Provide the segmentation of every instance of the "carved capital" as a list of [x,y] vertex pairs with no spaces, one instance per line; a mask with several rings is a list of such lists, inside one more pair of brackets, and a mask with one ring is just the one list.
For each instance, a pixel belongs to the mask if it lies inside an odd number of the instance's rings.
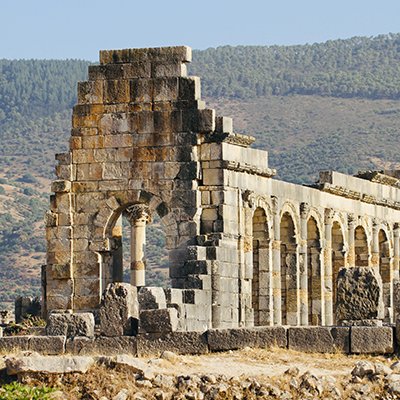
[[272,212],[275,215],[277,215],[279,211],[279,201],[277,197],[275,196],[271,196]]
[[245,203],[247,203],[250,208],[254,208],[253,207],[255,203],[255,196],[253,191],[249,190],[244,190],[246,191],[242,192],[242,198]]
[[350,213],[349,215],[348,213],[348,223],[349,227],[354,227],[356,222],[356,218],[354,214]]
[[326,208],[324,212],[324,220],[325,224],[330,224],[330,226],[333,222],[334,215],[335,213],[333,209],[329,208]]
[[135,204],[131,206],[130,206],[125,209],[125,214],[129,220],[131,224],[133,224],[137,221],[141,220],[146,222],[147,223],[151,222],[151,216],[150,211],[148,206],[144,204]]
[[305,218],[307,217],[310,210],[310,207],[308,203],[304,202],[303,201],[300,205],[300,214],[301,218]]

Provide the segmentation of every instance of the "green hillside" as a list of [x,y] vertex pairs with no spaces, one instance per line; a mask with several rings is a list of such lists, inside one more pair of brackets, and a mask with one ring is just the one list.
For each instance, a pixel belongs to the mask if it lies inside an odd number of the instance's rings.
[[[278,178],[300,183],[309,183],[314,180],[319,169],[334,169],[351,174],[363,169],[400,168],[398,132],[400,125],[400,34],[367,38],[356,38],[302,46],[252,46],[224,47],[194,52],[194,61],[190,67],[190,73],[202,77],[202,93],[209,106],[215,107],[219,115],[233,116],[235,131],[256,136],[255,146],[269,151],[270,166],[278,169]],[[88,62],[77,60],[56,61],[24,60],[13,61],[0,60],[0,218],[0,297],[0,301],[11,301],[16,294],[38,294],[40,265],[44,263],[45,249],[43,225],[43,215],[48,206],[48,196],[54,168],[54,154],[67,150],[72,107],[76,100],[76,82],[85,79]],[[147,253],[152,270],[150,282],[160,283],[159,260],[165,265],[162,230],[156,222],[149,231]]]

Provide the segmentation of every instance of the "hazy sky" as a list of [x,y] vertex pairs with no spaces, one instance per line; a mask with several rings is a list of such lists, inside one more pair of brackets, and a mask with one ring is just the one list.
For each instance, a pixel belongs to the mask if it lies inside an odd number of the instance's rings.
[[314,43],[339,38],[348,38],[354,36],[374,36],[379,34],[400,32],[400,0],[204,0],[198,1],[160,0],[2,0],[1,5],[0,42],[0,58],[77,58],[97,60],[99,49],[142,47],[185,44],[197,49],[227,45],[258,45]]

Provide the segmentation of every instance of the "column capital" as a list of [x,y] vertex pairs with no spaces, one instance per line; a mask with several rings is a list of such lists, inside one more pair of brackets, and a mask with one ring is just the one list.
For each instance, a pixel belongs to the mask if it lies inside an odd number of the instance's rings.
[[324,210],[324,221],[326,225],[331,225],[333,221],[334,214],[334,210],[332,208],[328,208]]
[[348,221],[348,223],[349,227],[353,227],[353,228],[355,227],[356,219],[355,215],[351,213],[349,213],[347,217]]
[[308,203],[304,202],[303,201],[300,205],[300,214],[301,218],[306,219],[308,215],[310,210],[310,205]]
[[124,212],[132,225],[135,222],[140,220],[145,222],[147,223],[151,222],[151,215],[150,210],[148,206],[144,204],[135,204],[126,208]]

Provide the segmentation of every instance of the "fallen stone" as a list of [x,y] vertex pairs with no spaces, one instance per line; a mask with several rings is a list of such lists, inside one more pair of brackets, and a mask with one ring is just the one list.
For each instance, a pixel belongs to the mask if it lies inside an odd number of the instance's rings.
[[351,320],[359,320],[382,319],[384,311],[382,296],[382,282],[380,276],[375,272],[373,268],[365,267],[351,267],[349,268],[342,268],[339,272],[337,280],[337,294],[336,317],[336,321]]
[[120,354],[122,355],[117,355],[113,361],[116,366],[128,367],[131,371],[140,375],[144,379],[149,380],[153,379],[155,375],[154,372],[148,364],[144,361],[126,354]]
[[100,330],[102,335],[111,337],[118,336],[129,336],[137,333],[138,315],[138,307],[137,288],[127,283],[116,282],[108,285],[103,295],[100,311]]
[[92,313],[51,313],[48,318],[46,329],[46,334],[50,336],[63,336],[72,337],[79,336],[94,337],[94,328],[95,324],[94,317]]
[[35,355],[31,356],[15,357],[6,359],[7,375],[15,375],[31,373],[39,373],[60,374],[77,372],[86,373],[95,363],[94,358],[82,356],[44,356]]
[[288,349],[310,353],[314,352],[321,353],[333,353],[338,352],[348,353],[349,351],[350,328],[344,327],[323,327],[312,326],[308,327],[288,327]]
[[142,310],[159,309],[163,309],[167,308],[166,296],[163,288],[159,287],[142,287],[139,291],[138,296],[139,305],[141,312]]
[[177,330],[179,324],[178,313],[175,308],[167,308],[163,309],[145,310],[140,312],[140,321],[139,325],[141,333],[166,333],[173,332]]
[[119,391],[117,395],[113,397],[113,400],[124,400],[128,399],[129,391],[127,389],[123,389]]
[[179,358],[177,354],[171,351],[170,351],[167,350],[162,352],[161,357],[163,359],[172,362],[176,362],[178,359]]
[[394,349],[393,327],[383,326],[385,327],[352,327],[350,335],[351,353],[360,354],[384,354],[393,353]]
[[375,362],[374,364],[375,370],[375,375],[380,376],[387,376],[393,373],[392,369],[384,364],[379,362]]

